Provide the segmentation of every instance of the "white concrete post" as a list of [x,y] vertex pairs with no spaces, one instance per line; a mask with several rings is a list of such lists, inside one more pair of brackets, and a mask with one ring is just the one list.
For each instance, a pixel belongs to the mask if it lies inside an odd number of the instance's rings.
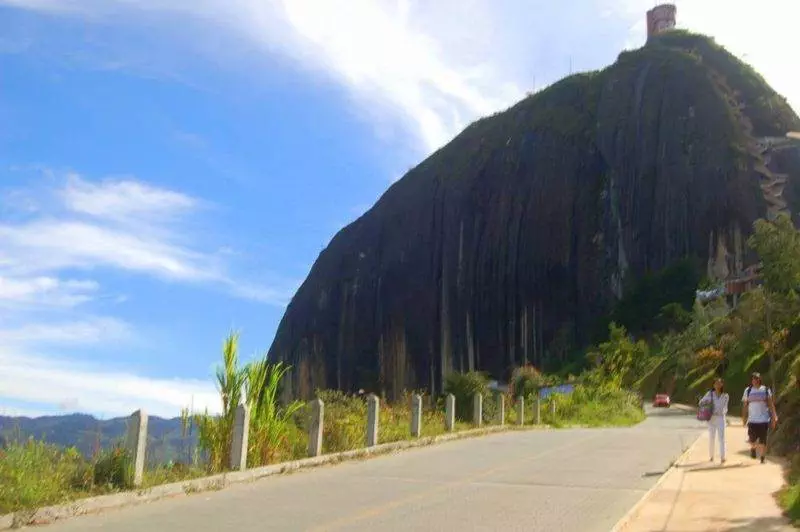
[[367,439],[366,444],[368,448],[378,444],[379,414],[379,407],[380,399],[374,394],[370,394],[367,399],[368,410],[367,429]]
[[449,432],[454,430],[455,422],[455,397],[453,394],[449,394],[446,396],[445,421],[446,430]]
[[537,393],[535,404],[535,423],[538,425],[542,424],[541,423],[541,399],[539,395]]
[[504,400],[505,398],[502,394],[498,396],[498,409],[499,425],[504,427],[505,419],[505,402]]
[[482,424],[482,403],[483,397],[481,393],[476,393],[473,397],[473,422],[476,426],[480,427]]
[[525,404],[525,400],[523,396],[518,397],[517,410],[517,422],[519,426],[524,426]]
[[550,400],[550,412],[553,419],[555,419],[556,412],[556,408],[555,397],[551,395]]
[[309,429],[308,456],[313,457],[318,456],[322,454],[323,431],[324,425],[324,402],[318,398],[311,402],[311,415]]
[[421,436],[422,422],[422,397],[416,394],[412,396],[411,415],[412,416],[411,423],[411,436],[417,438]]
[[239,405],[236,409],[235,414],[231,444],[230,463],[230,468],[233,470],[245,471],[247,467],[247,460],[249,437],[250,409],[245,405]]
[[132,458],[133,476],[132,480],[134,488],[142,485],[145,461],[148,421],[148,416],[144,409],[140,409],[133,413],[130,418],[129,423],[126,446],[131,453]]

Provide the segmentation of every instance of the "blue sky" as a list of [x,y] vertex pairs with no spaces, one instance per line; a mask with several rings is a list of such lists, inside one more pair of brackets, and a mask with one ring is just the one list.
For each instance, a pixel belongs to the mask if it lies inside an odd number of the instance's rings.
[[[218,408],[212,377],[225,333],[239,328],[243,358],[262,355],[268,348],[288,300],[334,233],[368,209],[388,185],[478,117],[504,109],[534,88],[541,89],[569,72],[602,67],[644,40],[644,14],[652,0],[575,0],[571,2],[462,0],[413,1],[235,0],[0,0],[0,414],[35,414],[83,411],[106,417],[126,414],[142,406],[157,415],[178,415],[182,406]],[[800,85],[785,38],[800,12],[795,0],[764,0],[769,9],[731,11],[722,19],[723,0],[678,1],[679,26],[709,33],[755,66],[795,105],[800,101]],[[768,15],[783,9],[785,18]]]

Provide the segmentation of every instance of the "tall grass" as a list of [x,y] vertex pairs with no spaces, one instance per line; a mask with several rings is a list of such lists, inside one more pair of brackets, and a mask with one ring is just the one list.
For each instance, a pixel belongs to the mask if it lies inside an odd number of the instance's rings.
[[299,430],[291,425],[295,414],[304,404],[297,401],[285,406],[279,404],[279,396],[281,383],[289,367],[279,363],[272,363],[264,359],[253,361],[243,366],[239,365],[238,348],[238,333],[231,333],[225,340],[223,346],[223,363],[217,370],[217,385],[223,409],[219,416],[212,416],[206,413],[194,417],[200,433],[199,446],[209,455],[208,469],[212,472],[225,471],[230,465],[232,435],[236,409],[244,401],[250,409],[248,464],[255,466],[272,463],[281,458],[289,457],[300,449],[296,442],[290,441],[291,436],[299,437]]
[[[642,409],[640,400],[637,394],[608,385],[604,386],[598,386],[576,385],[573,391],[568,394],[552,394],[542,405],[543,422],[555,426],[561,426],[578,425],[592,427],[617,426],[631,426],[644,420],[645,415]],[[554,401],[556,408],[555,417],[551,413],[551,405]]]
[[250,408],[250,438],[248,462],[253,465],[261,465],[275,462],[282,456],[297,451],[297,446],[292,444],[290,437],[299,437],[298,432],[291,430],[295,414],[304,404],[299,401],[295,401],[286,406],[279,405],[280,384],[289,368],[281,363],[271,364],[265,358],[248,364],[245,368],[246,401]]
[[23,442],[13,441],[0,451],[0,514],[59,503],[79,497],[127,489],[132,486],[132,473],[130,453],[118,447],[106,450],[88,461],[75,447],[65,448],[32,439]]

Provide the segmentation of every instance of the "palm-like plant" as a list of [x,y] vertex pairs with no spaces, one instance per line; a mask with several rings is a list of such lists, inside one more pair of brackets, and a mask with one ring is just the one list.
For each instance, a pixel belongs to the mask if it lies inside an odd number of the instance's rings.
[[285,375],[290,368],[281,362],[271,363],[265,358],[250,362],[244,367],[246,400],[250,410],[250,433],[249,462],[254,463],[265,464],[273,461],[285,442],[293,416],[304,405],[297,400],[285,406],[280,405],[279,399],[280,385]]
[[223,343],[223,365],[216,369],[217,387],[222,403],[222,414],[217,417],[210,416],[207,412],[195,417],[199,432],[199,446],[209,453],[209,468],[213,471],[220,471],[226,468],[230,460],[231,440],[236,408],[240,404],[245,380],[245,373],[239,368],[238,355],[238,345],[239,333],[231,332]]

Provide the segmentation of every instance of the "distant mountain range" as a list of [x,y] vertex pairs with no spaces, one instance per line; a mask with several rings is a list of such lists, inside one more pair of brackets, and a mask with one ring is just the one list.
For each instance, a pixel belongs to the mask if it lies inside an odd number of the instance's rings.
[[[99,420],[88,414],[69,414],[71,415],[45,416],[35,418],[0,416],[0,444],[26,440],[32,438],[45,441],[61,447],[76,447],[85,457],[91,457],[101,449],[107,449],[124,442],[129,418],[116,418],[105,420]],[[149,462],[165,463],[171,460],[185,462],[190,461],[197,445],[197,429],[189,426],[185,432],[180,418],[167,419],[151,416],[148,421],[148,444],[147,457]]]

